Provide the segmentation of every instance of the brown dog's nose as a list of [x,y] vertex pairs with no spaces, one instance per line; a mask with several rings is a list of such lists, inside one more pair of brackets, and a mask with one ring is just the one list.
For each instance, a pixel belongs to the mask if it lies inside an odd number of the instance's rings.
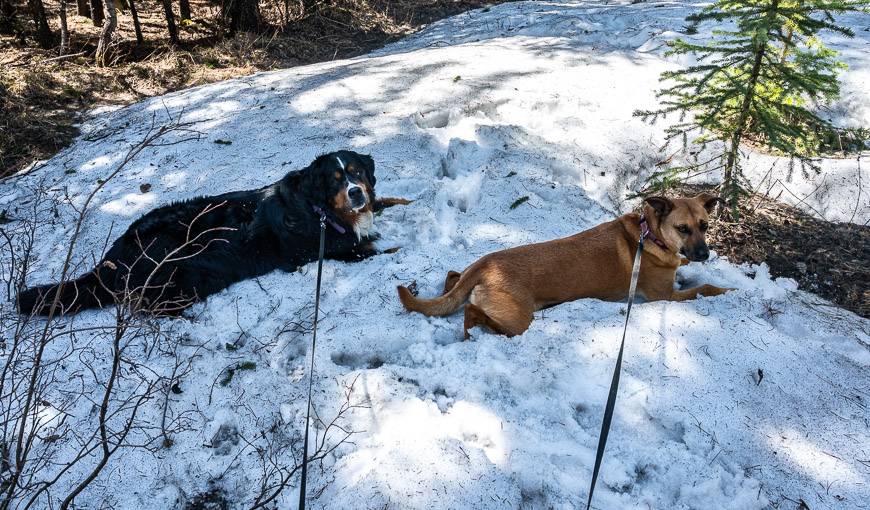
[[702,245],[696,247],[694,251],[694,261],[702,262],[709,259],[709,250],[706,245]]

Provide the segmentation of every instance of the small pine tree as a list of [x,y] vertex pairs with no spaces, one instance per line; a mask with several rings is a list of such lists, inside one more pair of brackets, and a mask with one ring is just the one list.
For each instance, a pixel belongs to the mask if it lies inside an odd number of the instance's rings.
[[[837,98],[840,92],[836,74],[846,66],[835,59],[837,53],[825,47],[818,37],[819,31],[828,30],[848,36],[854,35],[850,29],[835,23],[834,16],[846,12],[867,10],[870,0],[719,0],[708,8],[687,18],[693,27],[706,20],[733,23],[734,29],[713,30],[711,43],[695,44],[679,39],[672,42],[668,55],[692,54],[698,63],[683,70],[664,72],[659,79],[672,81],[673,85],[658,91],[662,106],[656,110],[635,112],[636,116],[653,122],[661,116],[678,112],[680,120],[666,129],[666,140],[681,139],[685,149],[691,141],[702,146],[716,140],[724,142],[725,150],[709,160],[656,172],[650,179],[652,189],[659,190],[702,168],[709,170],[723,169],[722,193],[733,210],[748,188],[740,166],[739,149],[742,141],[749,140],[818,170],[810,158],[818,155],[823,146],[823,137],[837,129],[810,108]],[[718,160],[718,166],[709,167]]]

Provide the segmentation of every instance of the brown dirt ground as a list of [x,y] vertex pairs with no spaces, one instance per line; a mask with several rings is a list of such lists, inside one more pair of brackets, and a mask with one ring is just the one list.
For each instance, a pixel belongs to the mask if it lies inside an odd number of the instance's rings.
[[[98,68],[93,64],[93,55],[100,29],[88,18],[75,14],[75,2],[69,2],[67,18],[71,39],[68,57],[57,61],[57,50],[38,50],[30,32],[32,26],[22,1],[18,2],[19,36],[0,36],[0,178],[24,168],[35,160],[47,158],[69,144],[77,133],[74,125],[83,113],[97,106],[129,104],[147,97],[257,72],[359,55],[409,34],[436,20],[468,10],[502,2],[490,0],[323,0],[325,7],[316,14],[302,15],[298,1],[261,3],[263,20],[270,26],[276,27],[289,20],[285,30],[269,29],[258,35],[240,34],[232,38],[221,35],[219,3],[208,0],[190,0],[193,19],[182,22],[177,17],[178,3],[173,1],[181,44],[170,45],[161,3],[154,0],[137,0],[137,6],[145,42],[137,46],[130,11],[120,11],[110,67]],[[59,0],[44,0],[52,30],[59,34]]]
[[[814,293],[865,318],[870,318],[870,226],[830,222],[814,218],[796,208],[761,195],[752,195],[740,206],[737,222],[721,217],[711,223],[708,240],[717,252],[735,263],[767,263],[773,277],[788,277],[797,281],[800,289]],[[715,193],[715,186],[684,185],[676,193],[682,195],[693,195],[702,191]]]

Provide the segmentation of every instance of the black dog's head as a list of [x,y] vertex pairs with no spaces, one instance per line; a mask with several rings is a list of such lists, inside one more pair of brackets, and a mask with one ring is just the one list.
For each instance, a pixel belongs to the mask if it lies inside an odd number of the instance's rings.
[[367,233],[372,224],[375,195],[374,186],[376,181],[374,173],[375,167],[373,159],[369,156],[346,150],[320,155],[307,167],[298,173],[297,191],[307,198],[311,205],[323,208],[336,216],[344,223],[352,228],[360,238]]

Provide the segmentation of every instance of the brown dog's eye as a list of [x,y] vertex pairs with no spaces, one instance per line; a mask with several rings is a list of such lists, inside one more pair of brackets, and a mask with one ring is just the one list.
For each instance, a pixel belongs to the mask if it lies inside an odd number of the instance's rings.
[[691,231],[687,225],[678,225],[677,227],[676,225],[676,230],[680,233],[686,235],[690,235]]
[[702,221],[699,223],[699,227],[702,232],[703,232],[707,231],[709,226],[708,226],[707,222]]

